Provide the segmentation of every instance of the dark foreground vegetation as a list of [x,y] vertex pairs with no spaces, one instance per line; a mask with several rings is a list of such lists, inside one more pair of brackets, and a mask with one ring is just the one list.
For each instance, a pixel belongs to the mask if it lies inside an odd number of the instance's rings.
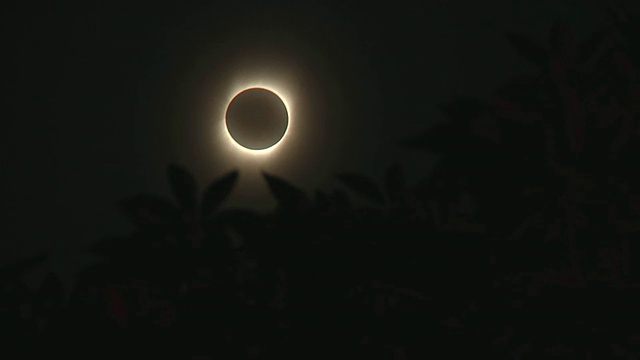
[[[25,354],[101,359],[469,359],[482,354],[494,359],[636,359],[640,349],[640,142],[640,81],[640,28],[623,12],[612,9],[612,26],[576,40],[567,25],[559,22],[550,32],[548,44],[540,46],[521,33],[507,36],[516,50],[539,67],[532,74],[513,79],[489,99],[457,98],[441,106],[449,121],[430,129],[423,136],[408,140],[402,145],[443,155],[433,175],[418,184],[405,183],[401,167],[392,165],[381,185],[359,174],[339,174],[342,188],[308,194],[274,174],[263,174],[278,205],[270,214],[222,207],[240,174],[234,171],[214,181],[200,192],[192,175],[180,165],[168,166],[168,181],[174,196],[172,200],[150,195],[131,196],[118,204],[137,228],[128,238],[105,239],[91,250],[107,260],[83,269],[69,295],[55,275],[49,276],[36,291],[23,284],[23,273],[45,259],[40,256],[2,270],[0,318],[2,352],[12,353],[5,359],[16,359]],[[369,205],[353,205],[356,196]]]

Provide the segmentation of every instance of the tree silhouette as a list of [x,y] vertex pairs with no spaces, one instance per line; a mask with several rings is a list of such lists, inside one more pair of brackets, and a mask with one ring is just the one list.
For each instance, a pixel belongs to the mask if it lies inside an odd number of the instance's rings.
[[548,44],[538,44],[525,34],[506,34],[513,49],[537,66],[533,73],[515,77],[486,100],[461,96],[439,106],[448,120],[401,144],[405,147],[442,154],[433,175],[415,184],[408,183],[399,164],[389,166],[380,185],[365,175],[348,172],[335,175],[341,187],[309,194],[280,176],[264,172],[263,178],[277,205],[266,213],[223,206],[240,176],[234,170],[210,182],[200,194],[195,178],[183,165],[170,164],[166,175],[173,199],[147,194],[126,197],[117,204],[136,229],[128,236],[103,240],[91,249],[108,261],[87,267],[80,275],[70,301],[62,301],[60,278],[48,276],[40,289],[30,290],[21,279],[25,271],[45,259],[41,256],[2,270],[1,323],[7,335],[4,350],[25,353],[20,342],[29,339],[39,351],[64,352],[74,347],[76,357],[139,358],[141,354],[180,359],[337,358],[396,359],[469,358],[470,354],[506,358],[632,358],[638,351],[638,260],[637,238],[640,197],[638,173],[633,170],[638,154],[638,63],[638,24],[612,7],[612,25],[578,42],[567,23],[557,22],[550,30]]
[[[525,314],[540,311],[547,313],[533,329],[556,326],[560,330],[555,339],[548,338],[548,346],[569,334],[576,336],[569,348],[583,347],[579,343],[588,337],[604,347],[604,336],[595,340],[589,333],[579,337],[576,320],[603,331],[610,331],[617,327],[614,318],[596,316],[597,310],[586,311],[570,319],[563,316],[569,309],[556,306],[559,299],[573,298],[573,307],[586,300],[585,289],[591,289],[591,295],[609,295],[608,287],[629,289],[637,279],[631,268],[633,225],[638,219],[637,207],[631,209],[636,196],[635,177],[629,170],[637,153],[637,105],[637,77],[628,46],[637,47],[637,37],[628,38],[626,44],[620,42],[612,28],[596,32],[581,44],[577,43],[566,24],[558,23],[552,28],[548,49],[522,34],[508,34],[508,39],[519,53],[538,66],[537,73],[512,82],[498,90],[491,101],[460,99],[441,107],[450,121],[431,129],[421,137],[407,141],[406,146],[441,152],[444,156],[433,181],[442,191],[440,202],[460,205],[456,198],[463,192],[471,192],[478,203],[477,219],[486,226],[485,240],[496,243],[492,253],[500,281],[515,281],[530,288],[517,306],[527,308],[527,299],[545,289],[544,305],[532,300],[528,311],[516,310]],[[522,317],[520,324],[507,326],[511,332],[533,325]],[[633,34],[618,20],[613,24],[625,35]],[[540,334],[526,330],[522,342]],[[620,290],[615,295],[619,302],[630,293]],[[621,221],[617,214],[623,207],[626,221]],[[445,142],[452,134],[457,134],[457,141]],[[495,316],[503,319],[508,316],[502,311]],[[505,289],[513,296],[515,290],[510,286]]]

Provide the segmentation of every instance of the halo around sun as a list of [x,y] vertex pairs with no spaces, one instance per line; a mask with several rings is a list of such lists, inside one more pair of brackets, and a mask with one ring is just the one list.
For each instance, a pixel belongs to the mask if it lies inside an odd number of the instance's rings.
[[[290,96],[283,88],[273,84],[269,84],[257,81],[253,83],[247,83],[243,85],[234,86],[234,89],[230,91],[225,101],[224,110],[220,123],[222,127],[221,131],[224,135],[229,146],[247,155],[259,155],[264,156],[272,153],[283,145],[290,136],[292,125],[295,117],[294,110],[290,101]],[[237,96],[250,90],[265,90],[276,95],[284,106],[286,115],[286,125],[281,137],[272,144],[263,148],[252,148],[244,146],[237,141],[232,135],[227,123],[227,114],[231,104]]]
[[268,89],[260,88],[249,88],[236,95],[231,101],[227,107],[225,118],[227,130],[236,143],[250,150],[264,150],[277,145],[283,137],[288,126],[288,113],[285,105],[278,95]]

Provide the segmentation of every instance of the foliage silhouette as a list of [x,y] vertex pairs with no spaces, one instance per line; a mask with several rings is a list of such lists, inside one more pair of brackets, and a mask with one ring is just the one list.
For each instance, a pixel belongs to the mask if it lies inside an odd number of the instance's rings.
[[402,195],[407,189],[407,185],[405,177],[402,169],[399,164],[394,164],[389,168],[385,174],[384,182],[385,184],[385,189],[387,197],[390,201],[395,203],[399,202]]
[[357,194],[368,200],[381,205],[385,203],[385,198],[384,196],[376,184],[371,180],[363,175],[352,173],[344,173],[337,176],[338,178],[344,185]]
[[209,186],[205,191],[203,196],[201,213],[203,218],[208,218],[223,202],[230,194],[238,178],[238,171],[233,171],[223,176],[209,185]]
[[[77,357],[139,358],[140,354],[179,359],[217,358],[230,359],[265,358],[468,359],[470,354],[504,358],[634,358],[640,344],[638,340],[640,252],[635,240],[640,232],[640,180],[634,166],[640,153],[638,142],[638,61],[629,53],[639,48],[637,42],[616,39],[613,27],[595,32],[581,43],[571,38],[570,28],[560,22],[551,28],[547,47],[532,44],[525,36],[508,35],[516,50],[540,66],[531,74],[515,77],[486,100],[460,97],[439,106],[448,120],[403,143],[405,147],[441,153],[442,158],[429,178],[411,185],[398,164],[388,167],[381,187],[363,174],[345,173],[336,175],[343,188],[316,191],[311,198],[299,187],[272,173],[262,175],[278,206],[266,213],[223,207],[240,174],[234,170],[210,182],[199,199],[195,178],[182,165],[168,165],[167,178],[175,202],[155,195],[133,195],[117,203],[136,228],[129,236],[102,240],[91,249],[109,261],[85,268],[68,303],[61,301],[61,281],[51,274],[39,289],[29,289],[22,280],[25,270],[43,261],[44,255],[3,270],[0,304],[0,326],[6,332],[3,351],[25,351],[18,346],[28,338],[38,351],[59,352],[74,345]],[[350,201],[353,194],[371,202],[362,206]]]
[[530,37],[523,34],[510,32],[506,34],[506,38],[516,51],[522,56],[540,68],[546,68],[548,65],[548,59],[547,50]]
[[[470,190],[479,203],[478,219],[487,226],[487,237],[498,242],[492,253],[501,277],[520,273],[531,279],[556,268],[543,282],[561,283],[565,286],[593,287],[596,282],[606,282],[608,286],[631,287],[639,274],[632,272],[625,257],[631,256],[629,239],[636,230],[623,230],[620,223],[611,218],[613,209],[624,207],[620,185],[635,183],[635,177],[625,170],[633,166],[630,158],[637,155],[637,138],[625,135],[630,128],[637,125],[637,94],[630,90],[638,83],[634,72],[638,66],[627,59],[625,45],[615,41],[609,28],[596,32],[581,44],[572,43],[565,24],[555,24],[550,35],[551,53],[521,37],[511,37],[511,41],[521,54],[538,64],[540,73],[507,85],[497,93],[484,114],[470,114],[462,119],[449,116],[449,122],[428,130],[424,137],[408,140],[408,147],[438,150],[446,154],[434,177],[433,184],[449,184],[449,189],[438,201],[456,203],[457,194]],[[444,135],[458,133],[458,143],[446,144],[441,140]],[[551,300],[569,296],[575,299],[574,290],[566,289],[563,294],[549,295]],[[637,209],[627,214],[628,224],[638,222]],[[471,139],[489,135],[494,147]],[[602,329],[615,326],[614,320],[604,323],[600,318],[597,326]],[[596,321],[593,314],[583,316],[583,321]],[[609,256],[607,265],[594,257]],[[546,311],[556,315],[559,311],[547,305]],[[478,167],[478,159],[492,159]],[[577,57],[571,57],[571,49],[577,49]],[[634,192],[627,188],[626,195],[635,197]],[[630,296],[629,292],[621,291],[617,296]],[[618,270],[603,270],[608,265]],[[566,333],[578,332],[574,327]],[[478,126],[466,126],[475,122]]]
[[168,179],[171,186],[171,189],[179,205],[184,209],[191,212],[195,211],[197,199],[197,191],[196,182],[193,176],[184,168],[173,164],[168,167]]
[[179,216],[179,212],[171,202],[160,197],[149,195],[137,195],[121,200],[120,205],[128,218],[132,221],[134,225],[141,229],[148,229],[166,226],[174,226],[180,221]]
[[279,209],[282,211],[298,213],[308,206],[309,200],[302,190],[290,184],[282,178],[263,172],[263,176],[271,192],[277,201]]

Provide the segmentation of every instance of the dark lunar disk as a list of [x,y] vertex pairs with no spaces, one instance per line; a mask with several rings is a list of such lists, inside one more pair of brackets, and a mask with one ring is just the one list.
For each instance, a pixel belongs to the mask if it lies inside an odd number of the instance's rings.
[[251,88],[241,92],[232,99],[227,109],[225,118],[227,128],[231,136],[237,143],[246,148],[254,150],[266,149],[276,144],[281,140],[285,133],[288,125],[288,113],[285,105],[278,95],[268,90],[260,88]]

